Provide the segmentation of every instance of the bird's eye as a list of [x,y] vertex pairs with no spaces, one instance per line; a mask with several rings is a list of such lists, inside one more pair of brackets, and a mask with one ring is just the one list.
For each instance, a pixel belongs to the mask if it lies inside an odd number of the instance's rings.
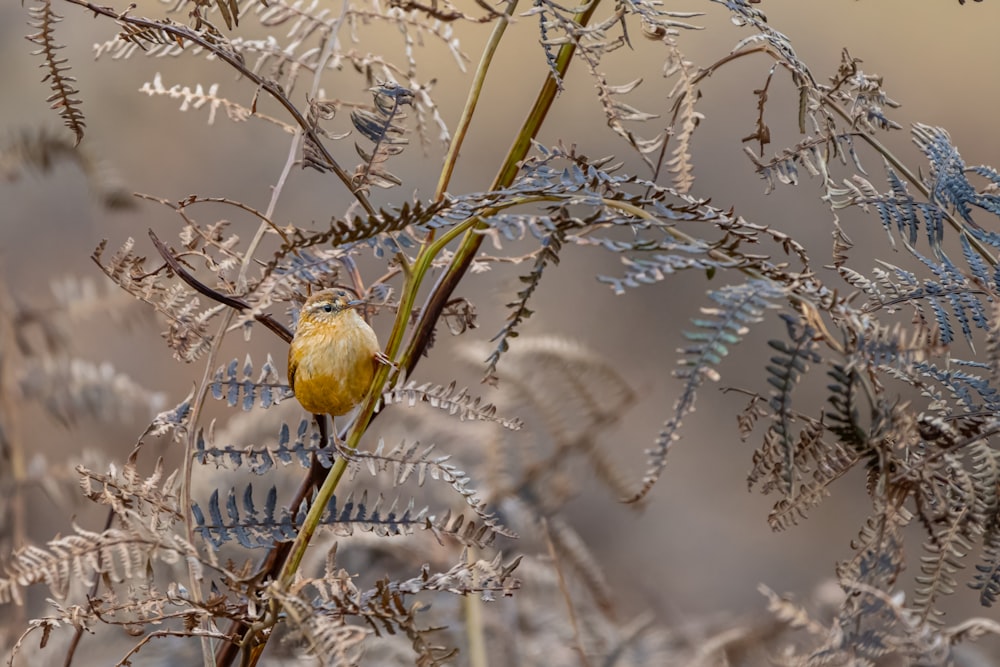
[[327,313],[329,313],[333,312],[333,305],[329,303],[324,303],[322,306],[322,310]]

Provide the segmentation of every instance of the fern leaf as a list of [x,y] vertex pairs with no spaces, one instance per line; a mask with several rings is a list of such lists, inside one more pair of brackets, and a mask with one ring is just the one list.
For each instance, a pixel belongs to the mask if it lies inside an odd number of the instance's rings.
[[717,381],[720,373],[714,368],[728,353],[728,348],[738,343],[747,332],[749,325],[760,322],[766,309],[772,307],[770,301],[783,295],[783,289],[775,283],[763,280],[754,280],[740,285],[730,286],[711,292],[708,297],[718,305],[702,308],[702,313],[709,317],[692,320],[699,330],[685,333],[685,337],[694,344],[679,350],[684,356],[677,362],[681,367],[673,374],[686,382],[681,395],[674,404],[672,416],[666,421],[651,449],[647,450],[649,461],[647,470],[639,490],[624,501],[632,503],[642,500],[655,484],[666,465],[667,455],[671,446],[679,437],[679,430],[684,417],[694,409],[698,390],[705,379]]
[[783,315],[791,345],[779,340],[771,340],[767,344],[780,354],[772,357],[766,369],[768,373],[767,381],[773,388],[769,402],[772,413],[772,424],[770,429],[777,436],[768,441],[771,446],[778,446],[784,455],[778,471],[784,480],[786,493],[793,496],[796,467],[795,455],[797,444],[794,440],[793,427],[794,417],[791,410],[791,395],[802,376],[807,372],[809,363],[816,363],[820,360],[815,339],[816,331],[798,317]]
[[135,460],[129,460],[122,468],[112,465],[106,474],[95,473],[82,466],[75,468],[81,478],[80,482],[84,495],[94,502],[108,506],[118,515],[124,515],[129,511],[138,511],[143,517],[155,517],[156,525],[164,528],[182,521],[182,514],[180,510],[178,470],[164,476],[163,459],[158,459],[150,476],[140,475]]
[[196,360],[211,347],[212,337],[207,331],[211,320],[227,307],[222,303],[200,311],[200,302],[183,283],[179,282],[168,287],[159,278],[159,271],[146,271],[145,258],[134,254],[134,239],[128,238],[106,264],[103,257],[107,244],[106,240],[101,242],[92,255],[92,259],[110,279],[136,298],[150,305],[168,320],[168,329],[162,335],[178,360],[189,362]]
[[[206,510],[196,503],[191,506],[196,525],[195,532],[216,549],[233,539],[246,548],[269,548],[280,542],[294,539],[309,507],[302,506],[294,516],[285,508],[277,509],[277,489],[272,486],[268,491],[262,508],[258,509],[254,501],[253,486],[248,484],[238,500],[236,489],[230,489],[224,501],[220,500],[219,491],[214,491],[209,499]],[[356,530],[371,532],[379,536],[406,535],[417,529],[431,528],[433,524],[426,518],[427,508],[416,510],[412,500],[400,510],[396,499],[387,506],[384,497],[380,495],[370,504],[367,491],[363,491],[359,499],[351,492],[339,505],[336,496],[332,497],[321,520],[321,524],[332,527],[337,535],[349,536]]]
[[238,359],[234,359],[227,365],[218,368],[210,385],[213,397],[218,400],[225,400],[230,407],[240,406],[243,411],[249,411],[256,405],[266,409],[292,396],[291,388],[280,380],[278,372],[269,353],[255,381],[252,361],[248,353],[241,368]]
[[324,665],[353,666],[360,665],[364,652],[364,641],[373,631],[358,626],[346,624],[342,614],[326,613],[301,597],[278,592],[274,597],[280,601],[283,613],[290,632],[290,640],[305,643],[306,653],[316,658]]
[[466,388],[457,391],[455,381],[446,386],[427,383],[417,385],[415,381],[411,381],[403,386],[393,388],[383,393],[380,403],[380,407],[404,403],[411,407],[419,403],[424,403],[458,417],[462,421],[477,420],[494,422],[509,430],[519,430],[522,425],[520,420],[516,418],[510,419],[498,416],[494,405],[482,402],[481,398],[471,396]]
[[[983,551],[981,562],[975,566],[976,574],[973,582],[969,584],[972,589],[980,591],[980,604],[988,607],[994,605],[1000,592],[1000,507],[1000,453],[981,439],[981,434],[975,434],[975,440],[968,444],[972,466],[971,473],[975,490],[976,507],[974,511],[983,527]],[[988,427],[984,425],[984,432],[989,433],[997,427],[991,421]]]
[[992,607],[1000,596],[1000,523],[994,518],[987,526],[983,542],[983,551],[981,562],[975,565],[976,573],[973,580],[969,585],[973,590],[979,590],[979,603],[986,607]]
[[256,316],[265,312],[276,302],[287,301],[295,301],[312,289],[331,287],[338,284],[342,263],[347,255],[345,251],[339,248],[311,250],[302,249],[284,257],[272,266],[267,267],[264,275],[252,289],[252,306],[239,315],[241,323],[253,322]]
[[46,74],[41,81],[49,83],[52,94],[46,101],[51,104],[51,108],[57,110],[65,125],[76,136],[76,146],[84,137],[85,120],[81,108],[82,101],[75,97],[79,92],[74,86],[76,79],[68,74],[67,59],[56,55],[64,46],[56,43],[54,35],[54,26],[63,19],[53,10],[51,0],[43,0],[29,9],[31,26],[40,31],[26,38],[40,47],[31,55],[43,55],[45,61],[42,67],[46,69]]
[[[295,133],[296,127],[267,114],[240,104],[220,95],[218,82],[210,84],[207,89],[199,83],[193,89],[189,86],[177,84],[168,87],[164,84],[161,72],[156,72],[152,81],[145,81],[138,91],[152,97],[164,97],[180,101],[179,111],[183,112],[207,109],[208,113],[207,122],[209,126],[214,125],[221,109],[227,119],[235,123],[246,122],[253,118],[267,122],[290,134]],[[176,43],[172,42],[170,46],[176,47]]]
[[711,272],[716,270],[737,268],[744,263],[736,259],[716,260],[707,255],[712,249],[706,244],[664,244],[671,250],[676,250],[679,254],[656,254],[648,258],[622,257],[622,263],[627,267],[624,276],[620,278],[599,276],[599,281],[609,284],[616,294],[622,294],[628,289],[663,281],[669,276],[689,269]]
[[291,442],[291,430],[286,422],[281,424],[276,444],[258,447],[251,446],[237,447],[232,445],[218,446],[214,444],[211,430],[207,434],[201,429],[197,436],[194,454],[195,460],[201,464],[213,464],[235,470],[247,470],[258,475],[267,474],[279,464],[286,465],[296,462],[301,468],[311,469],[314,459],[326,469],[332,465],[334,451],[324,446],[313,419],[304,419],[299,422],[296,433],[295,441]]
[[517,295],[517,300],[506,305],[512,309],[502,329],[489,341],[498,343],[486,361],[485,382],[496,385],[496,369],[501,356],[509,349],[509,339],[519,336],[518,327],[534,312],[526,306],[539,284],[545,269],[548,265],[557,265],[565,236],[565,230],[557,230],[542,240],[531,271],[528,275],[520,277],[520,281],[526,285]]
[[408,444],[404,441],[386,452],[384,440],[380,438],[375,451],[351,450],[341,449],[338,453],[350,462],[348,473],[353,480],[362,469],[367,469],[372,476],[388,472],[392,473],[392,485],[397,488],[413,477],[419,487],[429,478],[443,481],[461,496],[483,524],[499,534],[511,538],[516,538],[517,534],[503,526],[498,515],[489,511],[477,491],[469,486],[471,479],[467,474],[449,461],[449,456],[431,456],[434,446],[422,447],[418,441]]
[[[975,509],[976,483],[972,476],[950,452],[944,451],[939,456],[921,463],[920,483],[916,490],[916,514],[923,525],[928,536],[924,543],[924,554],[920,560],[920,573],[917,577],[913,606],[921,620],[939,624],[944,612],[936,607],[941,597],[953,593],[957,585],[955,573],[964,566],[964,559],[972,549],[972,541],[980,536],[983,527],[977,519]],[[948,442],[954,437],[948,436]]]
[[[419,202],[411,204],[407,202],[402,205],[398,211],[381,210],[378,214],[364,218],[358,217],[350,221],[333,219],[328,229],[321,232],[307,234],[297,227],[289,236],[289,240],[284,243],[264,269],[262,279],[266,279],[280,267],[285,266],[289,255],[299,255],[302,250],[319,245],[327,245],[338,247],[365,242],[380,256],[386,253],[395,254],[416,244],[416,240],[409,235],[408,229],[421,230],[444,205],[439,203],[425,206]],[[305,267],[298,267],[293,259],[283,271],[294,272],[301,278],[306,271],[316,270],[320,267],[311,266],[306,255]]]
[[158,413],[153,419],[142,436],[159,437],[171,432],[175,439],[188,428],[192,409],[192,401],[194,394],[194,388],[186,398],[173,408]]
[[489,526],[483,523],[478,524],[473,520],[467,519],[464,514],[457,514],[453,517],[450,509],[439,517],[434,516],[428,517],[425,521],[424,527],[432,533],[440,542],[442,536],[449,536],[465,546],[486,549],[491,547],[495,541],[498,533]]
[[696,110],[696,104],[700,96],[695,80],[696,72],[694,65],[684,57],[673,39],[666,39],[670,54],[665,70],[665,75],[670,76],[675,74],[679,77],[668,97],[675,100],[671,137],[674,141],[674,147],[671,152],[671,158],[666,162],[667,170],[672,174],[674,186],[678,192],[685,193],[689,192],[694,182],[694,171],[691,144],[695,130],[705,115]]
[[402,105],[413,105],[414,93],[406,88],[393,83],[385,83],[374,89],[374,110],[357,109],[351,113],[352,124],[359,133],[374,144],[374,148],[369,152],[356,143],[356,149],[363,162],[356,169],[352,181],[355,188],[367,192],[371,187],[390,188],[403,182],[385,169],[384,164],[392,157],[401,153],[408,141],[405,137],[405,129],[396,122],[404,117],[400,112]]
[[828,401],[831,407],[829,411],[825,413],[828,423],[828,428],[846,445],[859,449],[867,440],[866,432],[860,422],[860,409],[858,405],[858,375],[855,369],[846,370],[843,366],[835,364],[827,374],[835,383],[826,386],[829,392]]
[[177,535],[162,533],[152,536],[116,528],[94,533],[75,526],[73,534],[49,540],[46,548],[28,546],[17,550],[3,567],[3,573],[0,577],[0,601],[24,604],[22,589],[37,583],[46,583],[52,596],[61,599],[68,593],[71,585],[87,585],[96,574],[118,582],[134,579],[144,579],[148,572],[148,563],[157,551],[161,558],[169,560],[178,556],[196,557],[194,549]]

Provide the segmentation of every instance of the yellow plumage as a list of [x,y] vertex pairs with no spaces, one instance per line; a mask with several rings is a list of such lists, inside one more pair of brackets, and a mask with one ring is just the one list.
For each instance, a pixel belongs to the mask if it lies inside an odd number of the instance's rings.
[[289,382],[299,403],[311,413],[338,416],[346,414],[364,398],[371,384],[376,368],[380,348],[375,332],[352,307],[349,294],[343,290],[326,290],[311,296],[302,309],[297,330],[289,350]]

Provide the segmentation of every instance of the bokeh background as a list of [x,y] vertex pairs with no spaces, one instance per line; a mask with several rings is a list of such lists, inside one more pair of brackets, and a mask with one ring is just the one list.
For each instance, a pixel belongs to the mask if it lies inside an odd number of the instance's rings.
[[[744,400],[707,386],[647,510],[636,514],[594,484],[570,509],[629,610],[652,609],[669,623],[706,615],[763,614],[758,582],[780,591],[807,592],[833,575],[834,562],[845,556],[868,507],[861,478],[849,477],[835,487],[835,496],[798,527],[775,535],[765,523],[770,501],[745,489],[752,445],[738,440],[735,417]],[[87,120],[87,146],[114,166],[128,189],[176,200],[192,194],[230,197],[264,209],[287,152],[288,137],[262,123],[231,123],[221,115],[210,127],[204,109],[180,113],[177,101],[143,95],[138,89],[160,71],[167,85],[220,84],[220,93],[248,105],[254,90],[221,64],[195,58],[94,60],[92,44],[112,38],[114,27],[65,4],[66,21],[56,28],[76,76]],[[885,87],[903,106],[892,115],[905,126],[888,142],[908,164],[921,164],[905,129],[911,121],[944,126],[969,164],[1000,163],[1000,136],[995,130],[1000,93],[995,74],[1000,61],[999,3],[826,0],[769,0],[760,5],[820,80],[836,72],[844,48],[885,79]],[[606,441],[638,479],[644,467],[644,449],[651,444],[677,393],[678,383],[670,377],[683,329],[714,284],[697,274],[615,296],[593,276],[621,271],[615,258],[568,247],[558,268],[546,274],[523,333],[565,336],[588,345],[614,365],[639,393],[639,401]],[[179,221],[164,208],[144,201],[131,211],[108,212],[100,207],[77,168],[67,164],[0,183],[0,277],[19,300],[50,304],[50,283],[68,275],[103,279],[88,256],[102,238],[113,248],[132,235],[148,255],[147,227],[171,239]],[[747,57],[704,82],[699,109],[705,116],[693,144],[696,181],[692,191],[751,220],[784,230],[807,246],[817,265],[829,259],[832,215],[817,199],[818,183],[806,180],[796,188],[782,186],[768,196],[743,153],[740,138],[752,132],[757,88],[763,84],[770,61]],[[486,189],[546,70],[533,19],[521,17],[505,38],[450,190],[464,192]],[[126,333],[110,322],[95,321],[74,335],[79,355],[110,362],[175,403],[188,393],[202,368],[180,365],[158,338],[158,323],[141,324]],[[0,133],[60,124],[44,101],[48,94],[28,41],[27,11],[17,3],[3,3],[0,17]],[[589,155],[619,154],[632,170],[644,173],[623,142],[607,130],[590,79],[575,64],[540,141],[572,143]],[[606,67],[611,84],[645,79],[628,101],[641,109],[670,116],[660,49],[633,33],[633,45],[609,56]],[[318,229],[345,209],[350,199],[333,180],[312,172],[295,171],[274,217],[280,222]],[[37,413],[31,448],[50,457],[96,446],[124,457],[142,428],[141,420],[113,427],[83,424],[70,431],[45,422]],[[746,33],[731,23],[723,7],[701,0],[668,3],[670,9],[706,12],[694,21],[707,29],[680,35],[680,48],[699,66],[723,57]],[[416,55],[446,122],[453,125],[460,111],[469,79],[442,45],[429,40]],[[472,277],[461,289],[479,308],[482,327],[465,335],[480,342],[494,335],[518,286],[517,267]],[[373,197],[380,204],[432,194],[443,149],[434,137],[425,153],[415,143],[392,167],[405,186]],[[722,368],[725,384],[765,391],[762,373],[770,327],[753,333]],[[876,219],[846,213],[842,223],[857,245],[855,268],[865,272],[876,257],[898,261]],[[792,127],[797,100],[790,82],[779,73],[771,90],[770,125]],[[442,341],[416,378],[446,382],[452,372],[450,341]],[[371,29],[354,48],[401,53],[397,34]],[[456,26],[457,35],[473,67],[489,27]],[[356,77],[328,83],[328,95],[364,99]],[[31,537],[40,541],[61,530],[56,514],[31,526]],[[961,589],[948,604],[975,614],[973,594]],[[245,240],[257,224],[221,210]],[[355,159],[350,139],[331,145],[347,166]],[[284,349],[258,336],[255,342],[283,360]],[[776,150],[799,140],[779,133],[769,149]],[[878,183],[880,164],[867,154],[869,171]],[[658,132],[664,122],[653,120],[647,134]],[[36,495],[41,517],[46,497]]]

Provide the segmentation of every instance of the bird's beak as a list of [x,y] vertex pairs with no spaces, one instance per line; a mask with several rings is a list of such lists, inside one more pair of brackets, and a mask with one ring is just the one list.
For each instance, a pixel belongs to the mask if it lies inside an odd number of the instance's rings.
[[358,299],[352,300],[345,303],[345,307],[352,308],[365,304],[365,301]]

